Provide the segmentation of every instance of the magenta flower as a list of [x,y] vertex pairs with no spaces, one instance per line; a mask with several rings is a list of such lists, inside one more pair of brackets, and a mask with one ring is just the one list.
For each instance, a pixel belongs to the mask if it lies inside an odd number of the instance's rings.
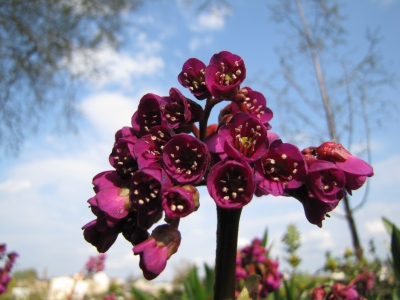
[[170,130],[166,127],[162,126],[156,126],[151,129],[149,134],[143,136],[135,143],[134,148],[134,152],[137,158],[137,163],[139,168],[143,168],[161,159],[164,145],[171,139],[171,134]]
[[180,233],[177,229],[170,225],[166,224],[156,227],[153,231],[149,239],[146,240],[139,244],[135,245],[133,249],[134,255],[140,255],[140,261],[139,265],[143,272],[143,276],[148,280],[151,280],[155,278],[165,269],[167,261],[178,249],[181,241],[181,237]]
[[373,176],[373,168],[366,162],[359,158],[352,155],[340,144],[332,142],[325,142],[317,148],[317,158],[320,159],[329,161],[334,163],[338,168],[344,172],[346,179],[346,183],[345,188],[351,195],[351,191],[359,189],[365,182],[367,178]]
[[182,86],[189,89],[192,94],[199,100],[203,100],[210,96],[210,92],[208,90],[206,86],[205,77],[205,71],[206,67],[204,63],[196,58],[189,58],[184,64],[182,68],[182,72],[178,76],[178,80]]
[[155,214],[161,210],[161,195],[164,189],[168,189],[171,185],[171,181],[166,175],[161,167],[161,164],[155,163],[136,172],[131,180],[131,188],[130,199],[132,208],[140,213],[147,215]]
[[262,274],[264,275],[260,283],[261,283],[262,286],[259,293],[260,297],[265,298],[272,292],[278,289],[279,289],[281,280],[282,280],[283,274],[278,270],[279,264],[279,262],[272,259],[268,257],[266,260],[265,264],[266,268],[266,274]]
[[259,159],[267,152],[268,148],[267,130],[261,122],[255,118],[243,113],[236,113],[228,124],[221,127],[218,132],[219,140],[228,156],[237,159],[243,159],[250,163],[251,163]]
[[162,124],[160,105],[162,98],[159,96],[154,94],[148,93],[142,97],[139,103],[137,111],[133,115],[131,120],[133,129],[139,137],[149,133],[151,128],[158,125]]
[[332,287],[331,291],[328,295],[327,298],[329,299],[333,299],[337,300],[341,299],[352,300],[358,300],[359,298],[358,292],[357,292],[353,286],[348,286],[344,284],[339,282],[335,282]]
[[165,145],[163,149],[163,165],[168,175],[176,182],[180,184],[191,184],[200,182],[207,170],[210,159],[208,150],[205,144],[196,138],[188,134],[181,133],[173,136]]
[[110,219],[111,223],[122,218],[126,217],[130,209],[129,195],[130,191],[129,186],[129,181],[123,180],[119,177],[116,171],[106,171],[96,175],[93,179],[93,183],[96,196],[92,198],[88,201],[93,207],[97,207],[100,211],[105,213]]
[[318,287],[314,289],[311,296],[311,300],[324,300],[325,298],[326,292],[324,288],[324,286],[318,286]]
[[219,207],[230,209],[238,209],[249,203],[252,199],[255,188],[255,184],[253,170],[248,163],[244,161],[224,160],[214,165],[211,169],[207,179],[207,188],[210,195]]
[[[273,115],[272,110],[267,107],[267,103],[266,99],[262,93],[255,91],[248,87],[245,87],[240,90],[244,90],[248,91],[243,104],[246,109],[248,114],[258,119],[261,123],[266,124],[272,119]],[[232,102],[231,105],[231,115],[241,111],[238,103]]]
[[162,205],[166,215],[167,219],[175,219],[184,217],[188,215],[194,211],[199,207],[199,193],[197,189],[193,186],[189,185],[183,186],[174,186],[166,190],[165,191],[162,196]]
[[343,172],[334,164],[330,162],[316,159],[309,161],[308,168],[308,173],[305,182],[310,193],[318,199],[323,202],[330,203],[335,203],[340,200],[344,197],[345,193],[343,189],[345,185],[346,180]]
[[302,185],[300,188],[292,190],[287,190],[287,193],[298,200],[303,204],[305,215],[307,219],[310,223],[319,226],[317,227],[322,227],[322,222],[328,214],[330,212],[335,209],[339,202],[339,200],[334,201],[334,200],[328,202],[324,202],[317,198],[312,194],[309,191],[306,186],[307,185]]
[[97,220],[93,220],[82,227],[85,240],[89,243],[96,247],[97,251],[101,253],[107,252],[109,248],[113,245],[121,231],[120,226],[109,227],[104,229],[100,231],[97,226]]
[[211,59],[209,64],[206,68],[206,85],[212,96],[222,99],[234,99],[239,89],[240,85],[246,77],[246,69],[243,61],[241,57],[226,51],[222,51],[214,55]]
[[303,156],[298,148],[292,144],[284,143],[280,140],[276,140],[271,145],[267,153],[259,160],[255,164],[256,169],[257,195],[264,195],[271,194],[275,196],[283,195],[285,188],[293,189],[301,186],[305,178],[307,171],[307,167]]
[[90,257],[88,261],[86,262],[85,267],[87,272],[91,274],[93,274],[104,270],[105,266],[104,267],[106,255],[102,253],[95,257]]
[[111,153],[109,157],[109,161],[111,165],[115,168],[118,174],[122,178],[127,178],[131,177],[138,168],[137,162],[134,153],[133,148],[137,140],[132,128],[128,127],[124,127],[118,131],[115,135],[115,142]]
[[171,88],[169,93],[169,97],[162,97],[161,104],[161,112],[163,117],[166,122],[168,127],[172,129],[177,129],[186,125],[191,124],[202,119],[203,114],[203,110],[200,105],[193,101],[183,96],[179,90],[175,88]]

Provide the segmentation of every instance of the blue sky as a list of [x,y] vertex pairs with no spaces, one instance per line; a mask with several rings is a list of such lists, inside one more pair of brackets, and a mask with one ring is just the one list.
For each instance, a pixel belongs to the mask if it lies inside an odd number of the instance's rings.
[[[35,268],[41,275],[46,268],[48,276],[68,275],[80,271],[88,256],[96,254],[95,249],[83,239],[81,227],[94,218],[86,202],[93,194],[91,183],[92,177],[103,170],[109,170],[108,157],[113,143],[115,131],[130,124],[130,120],[142,95],[150,92],[167,96],[170,87],[176,87],[189,96],[176,79],[184,62],[191,57],[196,57],[207,63],[213,54],[225,49],[243,57],[247,70],[247,79],[244,84],[264,93],[272,110],[277,111],[272,93],[260,84],[259,80],[278,70],[278,58],[274,49],[283,43],[282,31],[271,20],[266,1],[234,1],[230,10],[216,10],[197,12],[177,0],[149,2],[131,17],[136,26],[126,31],[126,44],[117,52],[107,48],[97,53],[89,53],[101,59],[101,65],[108,70],[100,75],[87,74],[85,88],[79,93],[79,107],[84,116],[78,134],[57,134],[46,132],[26,139],[20,155],[0,162],[0,242],[6,242],[9,249],[21,254],[15,269]],[[261,236],[267,227],[274,244],[272,255],[283,261],[283,250],[280,241],[289,223],[295,223],[302,233],[302,245],[299,252],[303,260],[300,268],[314,271],[323,265],[325,250],[331,250],[334,255],[341,255],[351,244],[346,222],[338,216],[343,210],[341,205],[329,220],[325,220],[322,229],[308,223],[300,203],[290,198],[255,197],[243,210],[238,241],[242,246],[256,236]],[[372,158],[375,175],[372,179],[368,202],[356,214],[357,225],[365,250],[369,239],[374,238],[380,256],[385,258],[387,251],[382,242],[389,239],[381,223],[381,217],[385,216],[399,225],[398,217],[399,211],[400,161],[398,123],[397,118],[393,118],[374,129],[372,136]],[[400,18],[400,0],[358,0],[347,1],[342,14],[347,15],[346,26],[349,33],[349,44],[362,54],[366,46],[363,39],[366,27],[374,28],[379,27],[382,39],[379,50],[389,70],[397,75],[400,68]],[[157,280],[168,280],[185,262],[214,264],[216,220],[215,206],[205,189],[201,188],[200,210],[181,220],[182,242],[179,251],[169,261],[166,269]],[[120,237],[108,253],[105,269],[110,276],[125,277],[129,275],[141,276],[137,257],[133,256],[130,244]],[[400,86],[390,89],[383,89],[381,97],[398,103]],[[80,56],[76,55],[71,71],[83,71]],[[354,203],[360,202],[363,190],[355,192]]]

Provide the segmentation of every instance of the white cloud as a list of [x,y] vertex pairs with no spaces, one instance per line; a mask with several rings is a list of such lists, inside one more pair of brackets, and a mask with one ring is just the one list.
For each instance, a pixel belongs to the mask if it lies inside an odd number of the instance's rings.
[[[119,53],[110,48],[104,48],[95,52],[93,51],[79,52],[74,55],[72,62],[69,67],[73,74],[82,74],[91,81],[100,86],[111,83],[117,83],[124,86],[128,86],[131,82],[131,77],[135,78],[146,75],[152,75],[158,72],[164,68],[164,62],[162,58],[158,56],[144,52],[137,53],[133,56],[129,55],[126,53]],[[87,57],[91,60],[86,61]],[[96,68],[96,72],[92,71]]]
[[27,180],[6,180],[8,181],[1,182],[0,185],[0,191],[5,192],[13,193],[22,192],[27,189],[31,187],[31,182]]
[[331,232],[327,230],[318,228],[310,231],[301,235],[302,244],[303,243],[310,243],[315,245],[320,249],[328,249],[333,247],[334,243]]
[[399,1],[397,0],[372,0],[372,2],[376,3],[381,6],[386,6],[397,3]]
[[131,84],[131,78],[138,78],[142,76],[147,76],[156,74],[163,70],[165,63],[161,56],[156,53],[162,49],[162,45],[156,41],[149,41],[146,35],[142,33],[137,36],[132,50],[132,54],[124,52],[119,52],[109,46],[105,46],[95,50],[89,49],[77,49],[73,55],[71,61],[63,61],[72,74],[81,75],[88,79],[98,86],[102,86],[113,83],[126,87]]
[[121,128],[125,126],[130,126],[131,122],[131,117],[136,110],[140,99],[139,97],[127,97],[119,93],[104,92],[102,93],[93,94],[83,100],[80,108],[99,134],[100,132],[103,136],[114,137],[114,133]]
[[366,229],[368,233],[373,234],[384,234],[386,231],[384,227],[383,223],[381,219],[375,219],[377,220],[369,221],[365,222],[364,224]]
[[199,38],[201,37],[194,37],[190,40],[189,44],[189,48],[192,52],[196,50],[202,46],[206,46],[211,44],[213,40],[211,37]]
[[389,156],[385,161],[378,162],[373,164],[374,170],[374,175],[373,180],[374,184],[378,184],[380,187],[385,186],[398,185],[400,182],[400,155]]
[[195,31],[216,30],[220,30],[224,27],[225,23],[225,17],[229,15],[230,14],[230,10],[226,7],[213,7],[208,11],[200,14],[197,19],[197,22],[196,22],[190,26],[191,30]]

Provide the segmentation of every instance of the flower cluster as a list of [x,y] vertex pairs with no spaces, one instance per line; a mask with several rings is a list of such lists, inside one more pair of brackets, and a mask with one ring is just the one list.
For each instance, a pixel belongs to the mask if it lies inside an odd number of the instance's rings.
[[262,245],[262,241],[256,237],[252,242],[250,246],[247,246],[237,252],[236,265],[236,296],[238,296],[243,286],[245,280],[252,274],[257,274],[262,277],[259,288],[259,296],[262,298],[266,298],[268,294],[278,289],[283,275],[278,270],[279,262],[268,257],[268,250]]
[[362,294],[366,294],[373,286],[375,277],[373,273],[366,272],[362,272],[347,284],[339,282],[335,282],[332,286],[326,285],[320,286],[313,290],[311,299],[314,300],[365,300],[366,298],[359,296],[359,292],[357,291],[356,286],[358,286]]
[[[195,58],[185,61],[177,80],[198,100],[206,100],[204,108],[194,101],[186,97],[176,88],[171,88],[167,97],[148,93],[141,98],[137,111],[133,114],[130,127],[125,127],[117,131],[109,160],[113,169],[99,173],[93,179],[95,196],[87,200],[96,219],[83,226],[85,239],[96,247],[99,252],[106,252],[112,245],[120,233],[134,246],[133,253],[140,256],[140,266],[146,279],[153,279],[164,269],[170,256],[177,251],[180,244],[179,220],[197,210],[199,206],[199,194],[195,186],[206,185],[209,193],[219,207],[223,209],[240,209],[251,201],[254,195],[292,196],[302,202],[309,222],[320,226],[326,214],[335,208],[344,194],[360,187],[373,172],[368,164],[347,152],[340,144],[326,143],[318,147],[311,147],[301,151],[294,145],[282,142],[278,135],[270,131],[273,114],[263,94],[248,87],[240,87],[246,76],[246,69],[243,58],[226,50],[212,56],[208,65]],[[213,106],[222,101],[229,101],[220,111],[217,124],[207,124]],[[150,235],[148,230],[164,216],[165,223],[155,228]]]
[[103,271],[105,267],[105,263],[106,255],[102,253],[95,257],[90,257],[88,261],[86,262],[85,267],[86,273],[90,274],[90,275],[95,273]]
[[6,244],[0,244],[0,259],[2,259],[6,258],[7,260],[4,266],[0,268],[0,295],[6,292],[7,290],[8,283],[10,282],[11,278],[10,274],[13,266],[17,257],[19,256],[17,252],[12,252],[6,253]]

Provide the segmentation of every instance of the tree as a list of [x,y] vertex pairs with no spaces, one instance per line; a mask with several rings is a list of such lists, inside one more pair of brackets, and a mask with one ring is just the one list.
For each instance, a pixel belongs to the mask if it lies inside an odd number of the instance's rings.
[[[379,122],[384,115],[389,112],[390,102],[379,97],[379,90],[392,84],[391,75],[387,72],[378,51],[379,36],[377,31],[367,31],[368,48],[363,55],[346,43],[346,31],[343,25],[344,19],[340,12],[340,3],[333,0],[279,0],[271,8],[273,20],[277,23],[285,25],[287,39],[283,47],[279,47],[280,71],[269,79],[266,84],[269,89],[274,92],[280,116],[285,116],[279,120],[280,130],[285,136],[295,142],[314,144],[328,139],[342,144],[349,150],[356,144],[361,144],[368,161],[370,163],[370,135],[372,124]],[[351,209],[349,196],[344,197],[345,217],[349,226],[355,252],[358,258],[362,258],[362,250],[353,215],[354,211],[362,205],[366,199],[368,187],[363,200],[355,207]],[[272,78],[283,78],[285,84],[278,89]]]
[[72,73],[68,67],[75,52],[85,50],[96,50],[105,45],[115,47],[120,43],[120,34],[127,22],[128,13],[138,8],[143,0],[116,0],[112,1],[102,0],[93,1],[87,0],[41,0],[35,1],[13,0],[5,0],[0,2],[0,147],[7,153],[17,153],[24,138],[28,135],[42,128],[41,123],[48,118],[52,117],[60,122],[61,128],[74,128],[74,118],[77,114],[76,103],[73,90],[79,74]]

